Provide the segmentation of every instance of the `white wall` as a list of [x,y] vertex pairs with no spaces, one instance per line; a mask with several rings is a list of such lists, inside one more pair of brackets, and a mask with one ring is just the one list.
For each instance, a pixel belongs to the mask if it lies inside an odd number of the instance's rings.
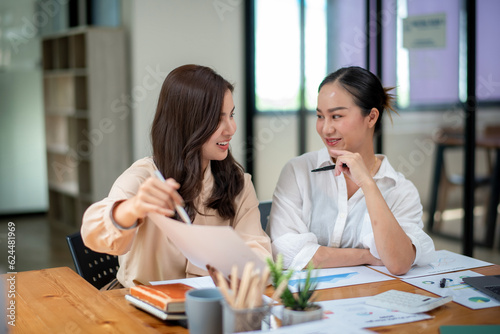
[[243,152],[233,149],[242,147],[244,112],[244,57],[243,48],[244,24],[243,19],[244,8],[242,1],[222,1],[227,7],[215,7],[216,2],[209,0],[123,0],[125,18],[124,23],[129,29],[131,57],[131,94],[134,102],[133,107],[133,157],[137,159],[151,153],[149,132],[162,82],[169,72],[180,65],[192,63],[211,67],[229,81],[235,84],[234,100],[236,108],[236,120],[239,130],[232,140],[233,154],[238,161],[243,161]]
[[40,58],[38,27],[33,24],[34,6],[34,0],[27,1],[4,0],[0,1],[0,214],[9,214],[46,211],[48,204],[48,194],[47,187],[44,126],[41,71],[38,65]]

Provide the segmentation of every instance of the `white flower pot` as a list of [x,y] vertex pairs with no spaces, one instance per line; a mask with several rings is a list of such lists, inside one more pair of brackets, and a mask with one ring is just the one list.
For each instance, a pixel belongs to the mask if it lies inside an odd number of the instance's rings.
[[315,305],[318,307],[311,310],[301,311],[294,310],[286,308],[283,309],[282,326],[285,326],[297,324],[311,321],[320,320],[323,318],[323,310],[321,306]]

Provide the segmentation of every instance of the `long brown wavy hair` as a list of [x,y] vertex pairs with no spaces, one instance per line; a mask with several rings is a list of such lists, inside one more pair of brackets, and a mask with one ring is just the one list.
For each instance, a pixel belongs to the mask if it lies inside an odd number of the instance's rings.
[[[173,178],[181,185],[179,192],[186,204],[186,210],[192,220],[199,211],[195,206],[195,201],[201,192],[204,172],[202,165],[202,146],[218,128],[225,94],[228,90],[233,92],[233,86],[221,76],[210,68],[197,65],[185,65],[175,69],[168,74],[162,86],[151,131],[151,136],[154,162],[165,178]],[[214,178],[214,183],[211,195],[203,205],[216,210],[223,219],[232,219],[235,215],[234,199],[242,191],[244,184],[243,169],[241,165],[236,162],[229,149],[227,158],[221,161],[214,160],[210,161],[211,170]]]

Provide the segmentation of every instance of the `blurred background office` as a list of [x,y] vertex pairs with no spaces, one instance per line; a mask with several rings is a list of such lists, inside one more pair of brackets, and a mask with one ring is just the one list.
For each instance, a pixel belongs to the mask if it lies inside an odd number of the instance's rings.
[[[149,131],[163,78],[175,67],[189,63],[210,66],[235,84],[236,121],[239,129],[231,142],[233,154],[252,175],[259,199],[270,200],[282,166],[291,158],[323,146],[315,130],[317,86],[325,75],[342,66],[359,65],[377,74],[385,86],[395,87],[398,114],[384,120],[383,133],[377,142],[377,151],[386,154],[392,165],[417,185],[425,211],[424,222],[428,225],[432,216],[432,235],[438,248],[462,252],[464,149],[464,129],[469,117],[464,106],[468,98],[468,65],[472,60],[468,51],[467,0],[248,0],[1,0],[0,11],[0,246],[6,255],[7,223],[15,221],[19,271],[72,264],[64,236],[78,229],[82,212],[91,202],[105,196],[117,176],[133,161],[151,153]],[[475,0],[475,129],[477,137],[499,135],[498,128],[490,127],[500,122],[500,38],[500,2],[493,0]],[[478,180],[474,203],[475,257],[500,264],[498,224],[487,226],[486,219],[492,191],[492,171],[497,160],[494,145],[475,146],[475,174]],[[495,223],[498,216],[495,202]],[[6,256],[0,261],[5,266]]]

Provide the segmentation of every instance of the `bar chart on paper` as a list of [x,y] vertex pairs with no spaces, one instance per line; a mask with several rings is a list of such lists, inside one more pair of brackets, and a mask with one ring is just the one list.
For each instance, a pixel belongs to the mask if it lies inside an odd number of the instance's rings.
[[[423,266],[414,266],[404,275],[397,276],[400,278],[410,278],[437,274],[454,271],[463,270],[485,266],[491,265],[492,263],[487,262],[462,255],[445,250],[440,250],[435,252],[435,256],[433,261],[427,265]],[[373,268],[382,272],[392,275],[384,266],[370,266]]]
[[[327,283],[334,284],[339,281],[346,280],[354,276],[360,274],[357,272],[350,272],[348,273],[338,274],[322,276],[318,277],[313,277],[312,276],[311,281],[317,283],[323,282]],[[306,280],[303,278],[298,278],[296,279],[292,279],[288,281],[289,286],[296,287],[298,285]]]
[[[364,266],[357,266],[355,267],[331,268],[314,270],[312,274],[312,280],[317,283],[316,289],[326,289],[335,287],[346,286],[369,283],[394,279],[392,277],[379,273]],[[306,274],[305,270],[300,272],[296,272],[289,280],[289,287],[291,292],[296,292],[299,285],[305,281]]]

